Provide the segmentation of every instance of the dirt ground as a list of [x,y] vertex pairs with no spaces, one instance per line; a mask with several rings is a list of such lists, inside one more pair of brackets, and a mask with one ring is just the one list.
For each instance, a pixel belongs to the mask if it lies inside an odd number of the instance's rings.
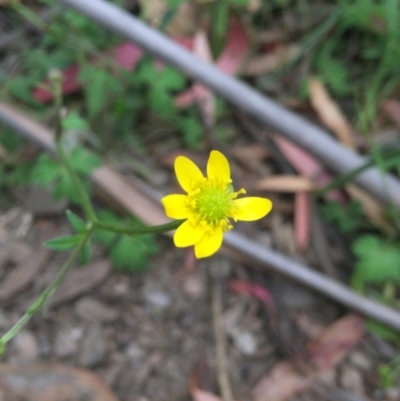
[[[42,314],[37,314],[10,344],[2,361],[1,390],[7,399],[46,400],[62,400],[62,379],[55,380],[54,375],[61,366],[75,368],[69,372],[81,386],[71,384],[69,399],[102,399],[107,393],[104,385],[111,389],[107,399],[132,400],[212,400],[210,394],[219,394],[218,377],[220,370],[216,348],[215,326],[222,322],[226,352],[226,365],[231,389],[235,400],[261,400],[256,389],[264,379],[279,392],[293,380],[293,369],[308,378],[307,389],[290,400],[398,400],[400,388],[382,389],[376,370],[379,364],[397,355],[391,345],[363,330],[361,318],[352,316],[358,330],[334,333],[330,340],[340,346],[332,351],[337,356],[323,356],[332,366],[316,369],[309,354],[303,354],[303,349],[309,341],[321,339],[322,332],[349,313],[337,305],[287,280],[258,272],[221,254],[207,261],[195,261],[190,250],[173,249],[170,239],[159,237],[158,241],[161,251],[152,259],[148,271],[130,274],[115,272],[101,249],[96,249],[93,260],[85,267],[76,267],[69,275]],[[63,217],[34,219],[29,211],[16,207],[4,211],[0,217],[1,238],[0,271],[0,328],[3,333],[15,322],[52,279],[66,256],[41,249],[40,244],[46,237],[69,230]],[[237,283],[255,283],[273,295],[277,308],[276,315],[256,297],[237,290]],[[77,367],[89,370],[99,376],[99,381],[90,382]],[[290,364],[290,370],[273,377],[283,360]],[[215,318],[213,314],[216,298],[216,294],[223,312]],[[82,398],[82,388],[90,387],[90,398]],[[196,393],[196,389],[207,391],[206,396]]]

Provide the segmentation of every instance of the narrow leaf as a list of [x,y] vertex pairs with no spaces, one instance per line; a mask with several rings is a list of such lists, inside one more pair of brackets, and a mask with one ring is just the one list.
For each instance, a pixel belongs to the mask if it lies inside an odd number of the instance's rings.
[[79,243],[81,239],[81,235],[74,235],[72,236],[63,236],[57,237],[45,242],[44,246],[52,250],[59,251],[64,251],[72,249],[76,247]]
[[86,226],[84,221],[74,213],[70,210],[66,210],[66,215],[71,225],[77,232],[81,233],[86,231]]

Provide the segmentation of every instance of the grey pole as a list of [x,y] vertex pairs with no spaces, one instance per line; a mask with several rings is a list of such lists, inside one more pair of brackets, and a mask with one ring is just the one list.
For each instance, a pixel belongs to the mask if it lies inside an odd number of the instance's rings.
[[[344,147],[330,136],[327,132],[274,102],[244,83],[223,73],[215,67],[204,62],[165,36],[122,9],[104,0],[60,0],[83,14],[132,41],[159,58],[173,65],[186,75],[202,83],[264,124],[276,130],[287,138],[310,152],[328,167],[334,171],[341,173],[355,169],[365,162],[365,158]],[[371,168],[355,177],[355,182],[378,199],[392,202],[400,209],[400,181],[388,174],[383,174],[375,168]]]

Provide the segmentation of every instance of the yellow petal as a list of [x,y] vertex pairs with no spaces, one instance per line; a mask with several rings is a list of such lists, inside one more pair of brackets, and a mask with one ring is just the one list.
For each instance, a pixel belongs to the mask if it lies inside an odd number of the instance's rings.
[[229,163],[225,156],[221,153],[219,151],[213,150],[210,155],[207,165],[207,175],[209,180],[217,180],[225,184],[230,181],[230,168]]
[[272,207],[272,203],[269,199],[256,197],[246,197],[244,198],[236,199],[232,201],[234,207],[232,211],[228,216],[235,220],[252,221],[260,219],[265,216],[271,211]]
[[208,257],[218,251],[222,244],[223,238],[223,232],[221,228],[216,228],[213,232],[205,234],[195,245],[195,255],[197,259]]
[[196,188],[200,183],[204,181],[204,177],[200,169],[189,159],[183,156],[178,156],[175,160],[174,166],[176,175],[179,183],[183,189],[187,192],[189,192]]
[[173,195],[168,195],[162,198],[161,201],[164,206],[166,215],[171,218],[176,219],[183,219],[188,218],[191,212],[190,208],[188,206],[188,197],[185,195],[175,194],[171,194]]
[[180,225],[176,231],[174,235],[174,242],[175,246],[180,247],[186,247],[191,246],[198,242],[203,237],[205,232],[203,227],[199,225],[195,226],[188,222],[190,221],[186,221]]

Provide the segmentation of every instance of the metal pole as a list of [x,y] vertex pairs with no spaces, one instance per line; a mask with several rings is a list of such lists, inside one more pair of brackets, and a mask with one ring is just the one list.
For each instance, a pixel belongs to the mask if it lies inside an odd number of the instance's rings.
[[[335,171],[342,173],[355,169],[365,162],[365,158],[344,147],[330,136],[327,132],[274,102],[246,84],[226,75],[215,67],[201,60],[154,29],[148,26],[124,10],[104,0],[59,0],[78,11],[139,45],[154,55],[179,69],[186,75],[202,83],[235,105],[313,154],[328,167]],[[400,182],[388,174],[382,174],[377,168],[371,168],[355,178],[355,182],[378,199],[392,202],[400,209]]]
[[[390,326],[400,331],[400,313],[384,305],[379,304],[354,292],[344,285],[322,274],[275,251],[265,247],[236,232],[228,232],[225,236],[225,244],[234,250],[256,261],[262,266],[305,285],[335,300],[344,305]],[[0,121],[28,139],[49,151],[54,151],[53,136],[52,131],[12,108],[0,102]],[[134,197],[130,195],[132,190],[119,175],[106,167],[102,167],[92,174],[92,180],[113,199],[133,214],[137,213],[137,208],[134,204],[138,196],[137,192]],[[158,203],[162,195],[142,184],[143,188],[139,188],[148,198]],[[164,220],[153,224],[164,223]]]

